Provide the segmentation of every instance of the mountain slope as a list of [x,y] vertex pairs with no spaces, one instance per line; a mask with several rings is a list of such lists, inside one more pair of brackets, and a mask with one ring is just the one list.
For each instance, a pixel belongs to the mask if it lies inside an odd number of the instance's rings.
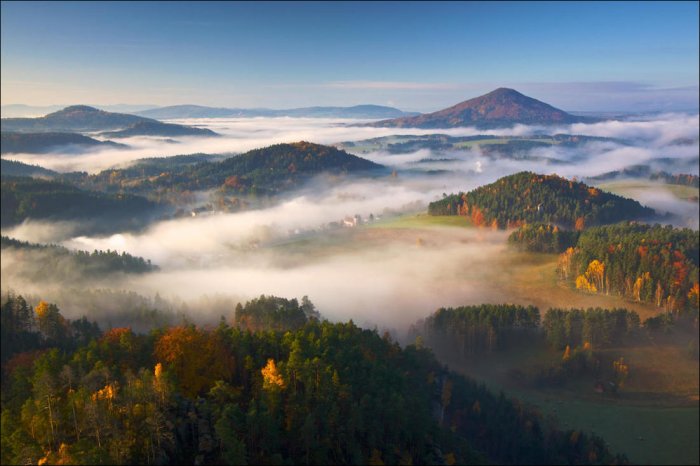
[[173,106],[162,107],[149,109],[137,112],[135,114],[145,117],[157,119],[201,118],[211,118],[230,117],[235,115],[236,109],[212,107],[193,105],[177,105]]
[[[2,119],[1,123],[2,131],[27,132],[78,132],[112,131],[121,130],[139,124],[147,126],[142,127],[142,135],[148,135],[143,130],[148,128],[157,133],[162,123],[152,119],[129,114],[106,112],[93,107],[81,105],[71,106],[39,118],[10,118]],[[187,127],[176,124],[185,132]],[[161,132],[165,130],[160,128]]]
[[360,105],[349,107],[308,107],[276,110],[272,109],[253,109],[209,107],[194,105],[179,105],[150,109],[136,113],[145,117],[161,119],[196,118],[211,118],[234,117],[240,118],[263,117],[288,117],[311,118],[393,118],[417,115],[413,113],[404,112],[396,108],[376,105]]
[[36,153],[59,152],[63,150],[69,149],[73,151],[78,150],[84,150],[97,147],[104,148],[126,148],[126,145],[115,143],[111,141],[100,141],[89,137],[74,133],[41,132],[37,133],[2,132],[0,136],[1,146],[1,154],[20,153]]
[[38,118],[12,118],[2,119],[2,131],[32,132],[45,132],[49,131],[64,132],[80,132],[114,130],[123,128],[147,119],[135,115],[106,112],[92,107],[81,105],[74,105]]
[[[78,178],[67,175],[63,178],[77,184],[84,188],[108,192],[129,192],[155,198],[182,192],[216,189],[223,194],[238,195],[272,196],[300,186],[314,176],[326,173],[336,176],[349,174],[376,173],[382,170],[383,166],[331,147],[302,141],[297,143],[281,144],[254,150],[219,161],[205,161],[194,163],[197,159],[191,157],[181,163],[168,163],[172,158],[167,158],[153,168],[137,163],[125,169],[110,169],[95,175],[82,175]],[[216,157],[200,154],[198,158]]]
[[121,138],[137,136],[165,136],[169,137],[186,136],[218,136],[218,134],[208,129],[174,124],[164,123],[156,121],[143,121],[134,124],[120,131],[106,132],[102,133],[101,136],[113,138]]
[[372,123],[367,126],[382,127],[449,128],[467,126],[474,126],[480,128],[507,127],[516,124],[541,125],[566,124],[579,122],[596,121],[591,118],[575,116],[532,98],[526,96],[512,89],[504,88],[499,88],[485,95],[465,101],[451,107],[436,112],[410,117],[406,117]]
[[491,184],[480,187],[472,191],[448,196],[429,205],[429,214],[434,215],[457,215],[470,216],[474,224],[505,228],[536,222],[545,222],[579,230],[586,226],[606,224],[652,217],[655,213],[652,209],[643,206],[636,201],[602,191],[579,182],[571,181],[555,175],[540,175],[530,172],[521,172],[500,179]]
[[0,161],[0,173],[2,177],[11,176],[22,176],[48,178],[52,178],[59,174],[56,172],[37,165],[31,165],[19,161],[2,158]]
[[20,223],[26,219],[63,220],[86,220],[104,227],[109,223],[118,224],[122,227],[139,225],[144,223],[149,214],[153,213],[157,205],[143,198],[127,194],[107,194],[82,190],[65,183],[22,177],[11,177],[3,176],[1,184],[1,226],[8,226]]

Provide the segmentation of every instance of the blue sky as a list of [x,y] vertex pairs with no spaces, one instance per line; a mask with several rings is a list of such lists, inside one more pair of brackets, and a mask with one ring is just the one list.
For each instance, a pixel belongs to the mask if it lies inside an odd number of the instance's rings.
[[108,105],[120,103],[166,105],[189,103],[206,105],[281,108],[315,105],[350,105],[369,103],[396,106],[405,110],[432,111],[506,85],[567,110],[672,110],[697,108],[699,75],[698,2],[544,2],[442,2],[308,2],[231,3],[219,2],[2,2],[1,55],[2,104],[23,103],[33,105],[85,103]]

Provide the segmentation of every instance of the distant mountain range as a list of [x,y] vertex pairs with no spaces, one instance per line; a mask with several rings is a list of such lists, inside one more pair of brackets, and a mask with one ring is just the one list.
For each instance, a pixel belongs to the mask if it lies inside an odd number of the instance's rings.
[[[0,106],[0,110],[2,118],[31,118],[40,117],[60,110],[70,106],[66,104],[59,105],[36,106],[21,104],[9,104]],[[132,113],[157,107],[154,105],[134,105],[126,104],[104,105],[97,105],[87,104],[90,106],[109,112],[128,113]]]
[[157,108],[136,112],[137,115],[158,119],[209,118],[237,117],[241,118],[262,117],[339,118],[373,119],[384,118],[393,118],[420,115],[414,112],[404,112],[396,108],[376,105],[360,105],[348,107],[309,107],[277,110],[261,108],[250,109],[236,108],[221,108],[192,105],[177,105]]
[[576,116],[524,95],[512,89],[504,88],[499,88],[485,95],[465,101],[451,107],[436,112],[410,117],[395,118],[367,124],[366,126],[383,127],[447,128],[471,126],[482,129],[508,127],[515,124],[536,125],[545,125],[566,124],[599,121],[595,118]]
[[167,125],[156,120],[136,115],[108,112],[84,105],[77,105],[68,107],[42,117],[34,118],[2,118],[1,123],[2,131],[31,133],[50,132],[61,132],[76,133],[130,130],[135,134],[142,135],[172,135],[176,132],[180,135],[215,135],[211,131],[179,125]]
[[[248,108],[234,108],[212,107],[196,105],[180,105],[160,107],[152,105],[133,105],[122,104],[118,105],[92,105],[90,106],[109,112],[127,113],[149,118],[162,119],[237,117],[245,118],[250,117],[306,117],[329,118],[356,118],[361,119],[394,118],[419,115],[419,112],[405,112],[392,107],[367,104],[347,107],[327,106],[320,106],[286,109]],[[40,117],[64,109],[68,105],[34,106],[19,104],[1,105],[2,118],[31,118]]]
[[61,133],[53,132],[31,133],[7,132],[3,131],[0,136],[0,151],[2,154],[23,153],[29,153],[33,154],[53,152],[58,152],[68,150],[75,151],[88,150],[98,147],[119,149],[128,147],[128,146],[110,141],[100,141],[80,134],[72,133]]

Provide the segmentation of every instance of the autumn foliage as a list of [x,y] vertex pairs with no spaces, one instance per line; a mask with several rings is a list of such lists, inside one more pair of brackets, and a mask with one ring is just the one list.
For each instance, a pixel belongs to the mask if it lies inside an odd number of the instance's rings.
[[648,302],[672,312],[698,312],[699,278],[699,259],[698,255],[700,238],[697,231],[675,228],[671,226],[647,225],[630,223],[590,228],[582,232],[575,247],[566,251],[560,256],[559,263],[560,276],[565,279],[572,279],[577,289],[594,293],[604,293],[620,295],[638,302]]
[[501,178],[493,183],[466,193],[452,194],[430,204],[428,212],[432,215],[460,215],[469,217],[476,226],[484,225],[491,226],[495,224],[500,228],[516,227],[526,223],[545,223],[554,224],[579,231],[589,226],[604,224],[652,216],[654,212],[635,201],[602,191],[579,182],[570,181],[555,175],[541,175],[529,172],[523,172]]
[[221,340],[217,335],[192,326],[180,326],[171,328],[155,343],[155,355],[157,360],[163,363],[174,372],[181,385],[182,390],[186,393],[193,396],[208,390],[217,379],[230,380],[234,370],[234,359]]

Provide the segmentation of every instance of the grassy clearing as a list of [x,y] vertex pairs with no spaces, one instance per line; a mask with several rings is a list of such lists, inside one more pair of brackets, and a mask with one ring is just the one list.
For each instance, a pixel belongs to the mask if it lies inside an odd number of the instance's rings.
[[698,202],[698,198],[700,194],[700,189],[694,187],[681,185],[667,184],[649,180],[623,180],[619,181],[614,181],[597,184],[596,187],[609,192],[628,197],[633,197],[642,193],[661,190],[668,192],[677,198],[683,200]]
[[552,399],[546,400],[540,398],[539,402],[532,399],[544,412],[558,418],[564,427],[576,428],[594,432],[600,435],[606,440],[613,450],[625,453],[631,462],[641,464],[698,464],[699,458],[698,426],[700,413],[698,407],[678,408],[656,408],[602,405],[583,401],[570,401],[562,403]]
[[509,294],[518,298],[516,302],[535,305],[543,312],[547,309],[553,307],[568,308],[587,308],[591,307],[612,308],[618,307],[636,311],[642,320],[658,315],[662,311],[654,306],[631,301],[619,296],[586,293],[575,290],[569,283],[559,280],[556,271],[558,256],[554,254],[547,254],[515,252],[511,250],[497,259],[503,261],[498,265],[503,269],[502,280],[503,286],[507,288]]
[[[528,372],[557,363],[562,356],[540,344],[534,347],[500,352],[461,362],[445,361],[455,370],[478,379],[494,390],[503,390],[507,395],[514,396],[535,406],[545,415],[554,417],[563,428],[574,428],[597,433],[607,441],[613,450],[626,453],[633,463],[648,464],[698,464],[698,424],[700,414],[697,403],[698,383],[698,364],[686,356],[678,346],[617,348],[608,350],[616,356],[623,355],[630,365],[632,374],[620,396],[616,398],[596,393],[589,377],[573,380],[563,387],[554,389],[537,389],[523,385],[512,377],[513,369]],[[683,406],[673,406],[681,397],[685,398]],[[691,393],[696,401],[689,400]]]
[[459,216],[433,216],[426,214],[418,214],[416,215],[410,215],[385,219],[369,224],[365,225],[364,228],[385,228],[383,229],[411,228],[442,227],[446,226],[451,227],[468,227],[472,226],[470,221],[463,217]]

